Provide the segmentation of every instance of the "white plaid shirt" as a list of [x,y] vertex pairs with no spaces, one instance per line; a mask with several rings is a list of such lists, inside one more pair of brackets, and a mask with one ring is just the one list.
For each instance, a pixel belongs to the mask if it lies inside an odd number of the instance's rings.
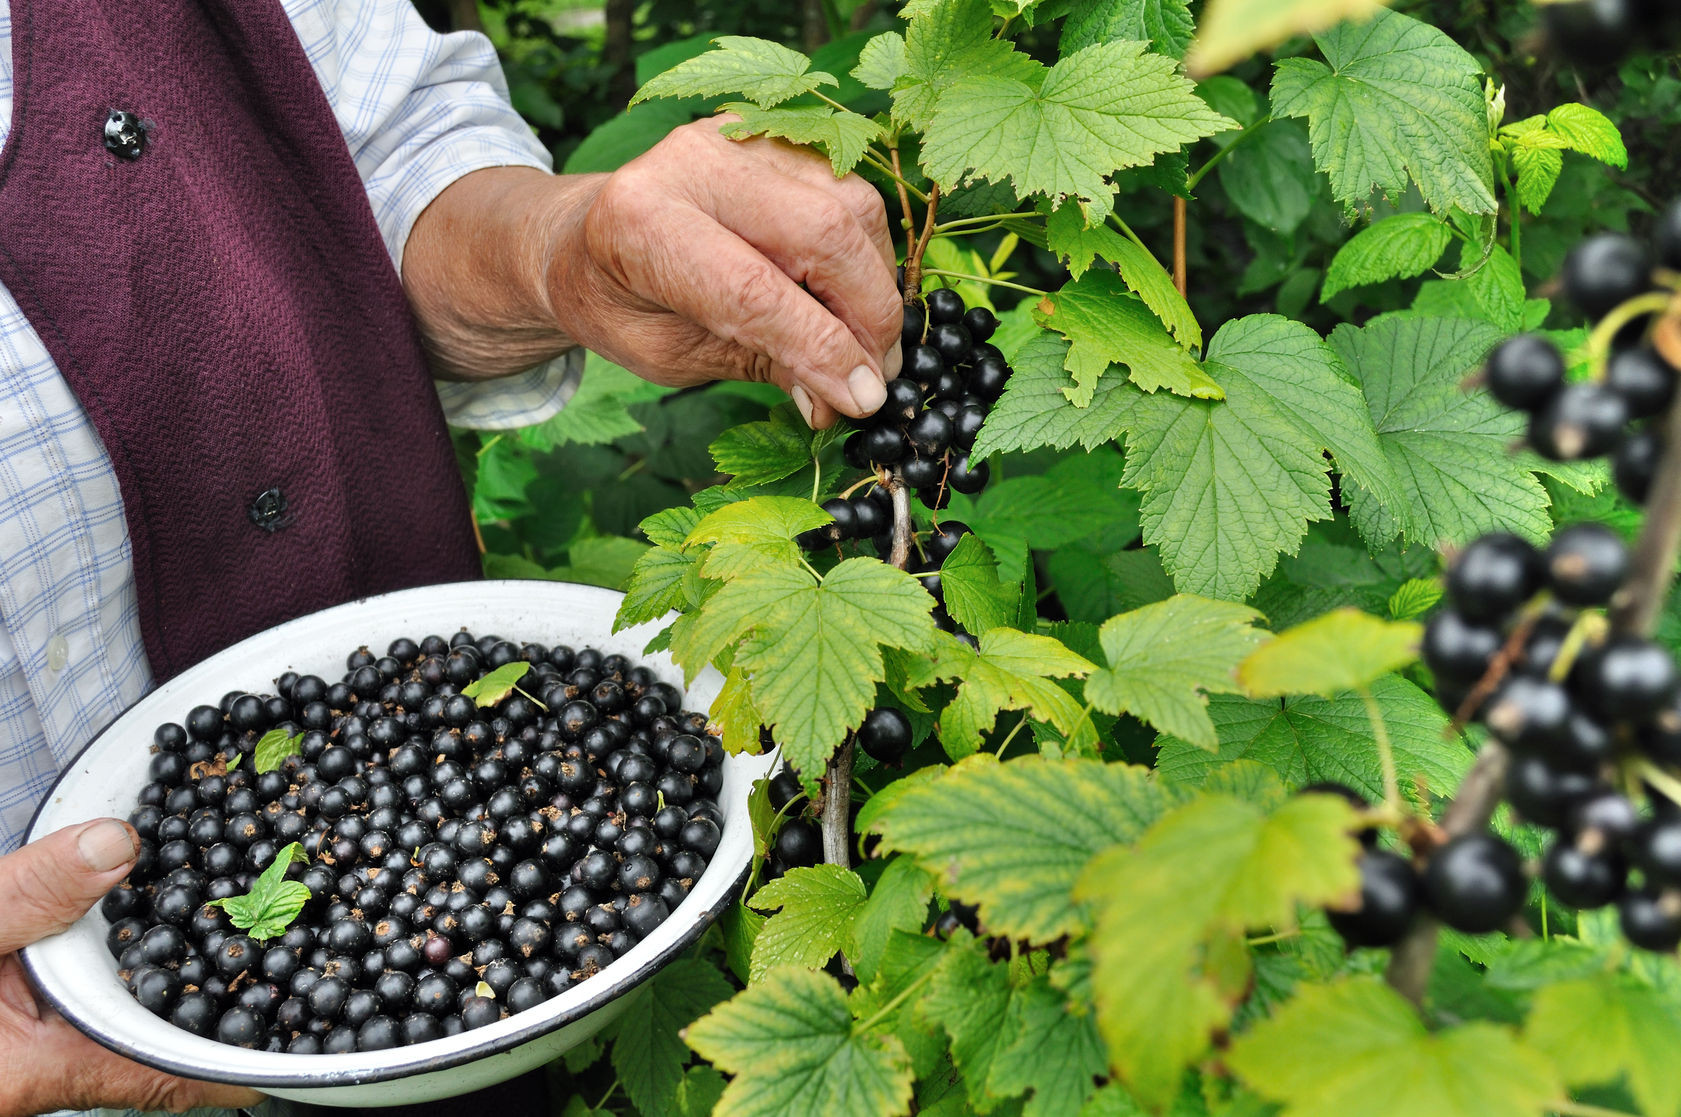
[[[100,439],[14,299],[0,286],[0,854],[17,847],[33,809],[63,763],[152,684],[141,641],[130,548],[116,478]],[[480,34],[437,35],[427,28],[408,0],[283,0],[349,144],[389,250],[397,262],[415,219],[439,192],[469,171],[490,166],[519,165],[550,169],[550,157],[510,106],[495,51]],[[493,384],[440,384],[440,393],[452,423],[481,428],[513,427],[542,420],[559,408],[575,386],[577,361],[563,360]],[[13,103],[9,0],[0,0],[0,143],[8,131]]]
[[[91,736],[144,693],[152,682],[140,635],[130,547],[115,475],[100,439],[13,297],[0,286],[0,854],[18,846],[29,817],[59,769]],[[446,186],[476,168],[514,165],[551,169],[550,157],[509,105],[505,82],[492,46],[477,34],[437,35],[427,28],[408,0],[282,0],[326,93],[365,183],[379,227],[397,263],[415,219]],[[536,423],[556,412],[574,390],[582,361],[568,358],[490,385],[439,384],[446,412],[457,425],[493,429]],[[13,99],[10,0],[0,0],[0,143],[9,130]]]

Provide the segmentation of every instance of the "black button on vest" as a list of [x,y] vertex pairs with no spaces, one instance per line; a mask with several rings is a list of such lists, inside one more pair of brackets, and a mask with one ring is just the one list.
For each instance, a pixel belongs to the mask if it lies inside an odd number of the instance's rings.
[[131,161],[139,158],[145,147],[145,125],[137,114],[124,110],[111,110],[104,126],[104,144],[107,150],[121,159]]
[[276,487],[270,488],[259,494],[249,509],[249,516],[253,524],[264,531],[272,533],[286,526],[289,521],[287,514],[288,507],[287,502],[281,490]]

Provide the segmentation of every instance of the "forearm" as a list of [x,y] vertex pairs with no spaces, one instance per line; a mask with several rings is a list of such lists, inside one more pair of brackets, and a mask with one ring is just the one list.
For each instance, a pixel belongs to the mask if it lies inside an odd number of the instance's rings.
[[464,176],[441,193],[416,221],[403,253],[402,280],[437,375],[452,379],[482,379],[521,371],[547,361],[578,344],[563,328],[549,295],[554,255],[574,233],[599,191],[605,175],[554,176],[533,168],[509,167],[480,170]]

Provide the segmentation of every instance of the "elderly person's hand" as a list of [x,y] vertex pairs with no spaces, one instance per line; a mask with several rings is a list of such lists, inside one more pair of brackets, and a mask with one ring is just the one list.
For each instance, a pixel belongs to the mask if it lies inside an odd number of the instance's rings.
[[440,368],[470,378],[527,366],[553,349],[558,332],[657,383],[684,386],[722,378],[771,382],[789,392],[813,427],[829,426],[838,412],[858,418],[873,413],[885,399],[884,381],[899,374],[902,301],[895,286],[893,249],[881,196],[855,174],[836,181],[826,160],[814,152],[769,139],[729,140],[718,132],[727,115],[679,127],[647,153],[610,175],[547,176],[520,168],[471,173],[440,195],[416,225],[404,257],[403,278]]
[[185,1081],[128,1061],[88,1039],[34,997],[15,952],[21,947],[67,928],[125,876],[136,856],[137,838],[126,824],[108,819],[66,828],[0,859],[0,1117],[20,1117],[65,1108],[131,1107],[144,1110],[163,1109],[177,1112],[203,1105],[235,1107],[257,1103],[262,1096],[242,1088]]

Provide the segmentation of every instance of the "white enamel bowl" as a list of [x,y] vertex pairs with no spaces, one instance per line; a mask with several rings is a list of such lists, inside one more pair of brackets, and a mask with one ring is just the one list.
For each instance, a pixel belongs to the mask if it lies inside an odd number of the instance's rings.
[[[551,1060],[610,1024],[623,1008],[622,996],[694,943],[736,894],[751,859],[752,837],[746,808],[749,789],[771,766],[770,757],[728,757],[720,805],[725,818],[722,840],[707,870],[666,922],[596,976],[531,1010],[458,1036],[393,1050],[339,1055],[296,1055],[243,1050],[182,1031],[143,1009],[123,987],[105,943],[108,924],[96,908],[65,932],[24,949],[23,965],[45,998],[74,1025],[105,1046],[139,1062],[189,1078],[241,1084],[270,1094],[329,1106],[394,1106],[453,1096],[510,1079]],[[273,693],[275,679],[288,669],[339,679],[347,653],[363,643],[378,650],[399,636],[447,635],[461,629],[550,644],[590,645],[647,664],[665,681],[681,686],[681,674],[664,654],[642,654],[658,623],[610,633],[621,595],[594,587],[542,581],[489,581],[418,588],[361,600],[292,621],[247,639],[188,670],[143,698],[92,741],[61,774],[31,823],[30,839],[100,816],[127,817],[146,778],[154,728],[234,689]],[[708,711],[723,679],[709,668],[687,690],[686,709]]]

